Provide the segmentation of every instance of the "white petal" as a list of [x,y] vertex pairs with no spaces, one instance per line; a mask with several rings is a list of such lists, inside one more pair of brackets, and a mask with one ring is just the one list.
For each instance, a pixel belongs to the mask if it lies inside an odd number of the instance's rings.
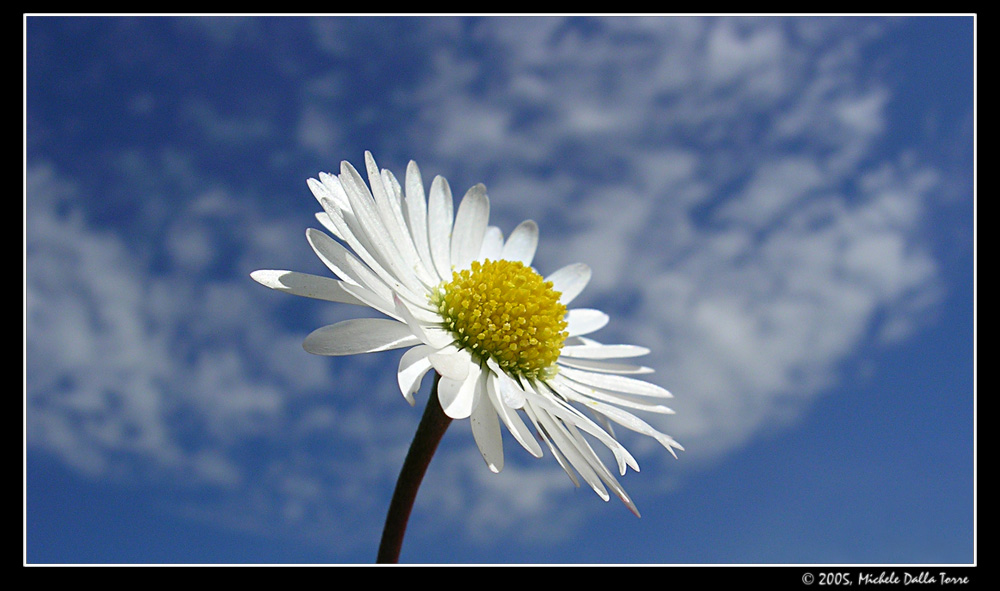
[[477,260],[489,260],[496,261],[502,259],[503,237],[501,230],[495,226],[488,226],[483,239],[482,246]]
[[651,352],[647,348],[634,345],[616,345],[587,344],[583,345],[565,345],[560,352],[561,356],[589,359],[603,359],[636,357],[645,355]]
[[[372,269],[360,261],[343,246],[318,230],[307,229],[307,238],[318,257],[336,274],[344,280],[343,289],[369,306],[391,317],[399,318],[392,304],[393,297],[397,292],[385,284],[384,278],[375,274]],[[397,282],[393,286],[410,302],[421,299]],[[384,276],[392,280],[389,275]]]
[[519,409],[523,407],[525,398],[523,390],[511,379],[505,373],[501,372],[498,383],[499,387],[499,392],[503,400],[510,408]]
[[525,408],[532,403],[537,409],[542,409],[563,421],[573,424],[598,439],[613,452],[620,470],[624,475],[626,465],[638,470],[638,465],[631,453],[615,439],[609,435],[591,420],[574,407],[551,394],[538,393],[529,388],[525,388],[526,400]]
[[366,151],[365,155],[368,177],[378,214],[400,256],[400,266],[416,274],[419,279],[425,284],[435,284],[438,282],[430,277],[424,269],[404,220],[398,195],[398,184],[388,170],[384,171],[380,174],[376,164],[370,152]]
[[491,373],[487,387],[487,393],[497,413],[508,429],[515,438],[529,453],[538,458],[542,457],[542,451],[540,445],[531,432],[520,418],[519,414],[504,402],[498,392],[499,387],[498,376]]
[[558,270],[546,278],[546,281],[553,281],[553,290],[561,293],[560,302],[565,305],[571,302],[585,287],[589,281],[591,276],[591,269],[586,264],[580,263],[575,263],[562,268]]
[[595,401],[591,401],[590,405],[598,412],[603,414],[612,420],[633,431],[652,437],[662,444],[675,458],[677,457],[674,448],[683,450],[682,446],[669,436],[660,432],[634,415],[617,407]]
[[324,199],[335,200],[333,193],[319,181],[310,177],[306,182],[317,201],[321,201]]
[[472,361],[471,357],[467,351],[458,349],[453,345],[449,345],[428,356],[434,367],[443,378],[448,378],[457,381],[463,381],[468,375]]
[[355,285],[351,283],[343,282],[342,285],[344,291],[355,297],[366,305],[394,319],[402,321],[403,319],[397,314],[391,301],[375,293],[363,286]]
[[655,372],[652,368],[645,366],[596,360],[565,357],[560,357],[557,362],[561,365],[568,366],[574,368],[593,371],[602,373],[623,374],[647,374]]
[[580,486],[579,481],[575,473],[563,455],[547,434],[545,429],[540,425],[538,415],[530,405],[526,405],[524,409],[539,435],[546,444],[561,467],[576,487]]
[[441,328],[433,326],[424,326],[424,334],[426,338],[426,342],[433,347],[440,349],[452,344],[455,342],[454,336],[451,332]]
[[426,269],[437,277],[437,284],[444,278],[437,275],[429,249],[427,213],[427,206],[419,168],[415,162],[411,161],[407,167],[405,192],[406,220],[418,253]]
[[394,314],[389,314],[401,319],[407,323],[413,331],[415,335],[425,343],[436,349],[440,349],[453,343],[455,339],[453,335],[447,330],[440,328],[441,319],[437,314],[416,308],[403,302],[398,296],[394,294]]
[[[501,435],[498,417],[492,402],[488,400],[481,400],[475,407],[470,417],[472,433],[475,441],[487,465],[492,472],[498,473],[503,470],[504,460]],[[481,372],[480,383],[477,387],[481,393],[487,388],[486,382],[489,378],[491,372]]]
[[391,301],[392,291],[370,268],[360,261],[342,245],[321,231],[310,228],[306,232],[307,240],[316,254],[330,270],[346,282],[365,287],[383,298]]
[[609,486],[636,517],[640,517],[638,510],[634,503],[620,484],[608,470],[581,434],[576,429],[573,424],[565,424],[567,430],[578,447],[602,481]]
[[577,383],[557,375],[551,383],[563,397],[571,401],[578,402],[596,411],[596,406],[590,403],[595,400],[605,402],[619,406],[660,414],[676,414],[673,410],[663,405],[640,398],[633,397],[627,394],[608,391]]
[[526,265],[530,266],[537,247],[539,231],[537,224],[531,220],[526,220],[516,227],[504,245],[502,252],[502,259],[512,261],[519,261]]
[[516,382],[506,374],[492,358],[488,358],[487,364],[496,376],[498,388],[498,393],[505,405],[513,409],[520,409],[524,406],[525,396],[524,392]]
[[415,405],[413,394],[419,390],[422,381],[427,372],[431,369],[432,365],[428,357],[435,349],[425,345],[420,345],[411,348],[403,354],[400,360],[397,373],[397,381],[404,397],[411,406]]
[[404,303],[398,295],[393,294],[394,311],[398,317],[405,321],[412,331],[420,340],[437,349],[445,346],[449,344],[455,339],[448,333],[427,322],[423,322],[417,319],[411,311]]
[[[344,215],[354,216],[349,210],[341,211],[336,209],[335,205],[328,200],[323,200],[324,208],[330,219],[356,255],[367,265],[367,269],[362,269],[357,273],[363,273],[367,276],[374,274],[391,292],[396,293],[405,298],[411,304],[429,309],[425,287],[418,285],[417,292],[402,283],[381,263],[371,254],[376,248],[366,243],[363,234],[356,234],[349,225]],[[384,293],[383,289],[372,287],[373,283],[368,281],[368,286],[384,300],[391,303],[391,296]],[[346,249],[338,244],[331,249],[346,251]],[[354,259],[353,255],[348,252],[348,257]],[[351,268],[357,266],[352,264]]]
[[[333,196],[333,200],[341,209],[349,209],[350,207],[347,195],[337,176],[323,172],[318,175],[323,186],[327,189],[327,193]],[[322,201],[322,198],[314,192],[318,200]]]
[[420,284],[413,270],[402,263],[402,256],[393,241],[391,235],[380,217],[370,190],[355,168],[347,161],[341,163],[341,182],[348,196],[354,218],[345,216],[345,220],[358,238],[363,240],[369,252],[383,268],[391,273],[394,278],[411,289],[418,292],[424,290],[424,286]]
[[307,184],[315,197],[320,203],[324,199],[328,199],[335,203],[340,207],[349,207],[346,194],[337,179],[326,173],[321,173],[321,182],[314,179],[307,179]]
[[344,236],[341,235],[340,231],[336,226],[330,216],[326,211],[325,211],[315,213],[316,218],[324,228],[340,240],[346,240]]
[[468,190],[460,204],[455,219],[451,247],[451,263],[455,271],[467,269],[478,257],[488,222],[490,208],[485,186],[481,184],[477,184]]
[[438,274],[443,280],[450,280],[453,274],[450,260],[453,220],[453,201],[450,187],[447,181],[441,176],[436,176],[432,183],[430,191],[428,207],[428,232],[429,246],[433,261]]
[[566,315],[566,320],[568,325],[566,329],[570,336],[575,336],[589,334],[602,328],[609,322],[609,316],[599,310],[579,308],[569,310]]
[[579,383],[613,391],[662,398],[673,398],[672,394],[660,386],[644,381],[619,375],[603,374],[563,367],[560,370],[560,375]]
[[608,501],[610,497],[602,483],[600,478],[589,461],[580,451],[566,432],[560,422],[549,415],[544,410],[539,410],[536,415],[541,426],[570,463],[580,475],[603,500]]
[[609,419],[605,416],[590,409],[587,409],[596,423],[613,438],[617,439],[617,435],[615,433],[614,428]]
[[437,327],[430,326],[424,328],[425,335],[427,338],[430,345],[441,349],[453,344],[456,342],[453,334],[449,331],[445,329]]
[[481,397],[480,384],[480,371],[478,365],[469,364],[469,372],[466,378],[460,381],[445,377],[441,378],[438,384],[438,396],[442,409],[446,415],[454,419],[461,419],[468,418],[472,413]]
[[267,287],[295,295],[335,302],[359,305],[366,305],[354,296],[345,291],[340,281],[325,277],[291,271],[271,270],[259,270],[251,273],[251,277],[259,283]]
[[319,355],[336,356],[382,351],[420,344],[419,340],[412,333],[407,325],[393,320],[377,318],[363,318],[348,320],[319,328],[306,337],[303,346],[307,352]]

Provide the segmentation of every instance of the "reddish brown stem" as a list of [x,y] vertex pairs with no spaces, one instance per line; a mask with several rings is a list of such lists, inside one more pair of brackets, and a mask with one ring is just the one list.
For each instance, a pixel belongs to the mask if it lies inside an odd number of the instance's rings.
[[438,400],[437,391],[440,376],[435,374],[434,383],[424,412],[402,467],[390,504],[377,557],[377,563],[397,563],[398,561],[407,524],[421,481],[441,439],[450,424],[452,419],[445,415]]

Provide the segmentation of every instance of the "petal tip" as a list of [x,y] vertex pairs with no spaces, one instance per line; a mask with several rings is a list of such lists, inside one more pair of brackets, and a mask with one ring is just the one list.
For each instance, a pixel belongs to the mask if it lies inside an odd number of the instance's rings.
[[268,286],[270,280],[275,276],[275,272],[271,270],[256,270],[250,273],[251,279],[263,285]]

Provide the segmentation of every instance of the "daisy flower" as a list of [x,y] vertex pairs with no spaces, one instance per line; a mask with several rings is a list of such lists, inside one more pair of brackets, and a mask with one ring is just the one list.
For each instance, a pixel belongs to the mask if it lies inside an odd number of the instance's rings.
[[304,349],[312,354],[340,356],[408,348],[399,361],[397,377],[401,393],[411,405],[425,375],[433,368],[440,376],[436,392],[443,412],[452,419],[470,419],[473,437],[489,469],[499,473],[504,463],[500,423],[531,455],[542,457],[541,440],[577,486],[581,477],[602,499],[609,500],[608,487],[638,516],[636,506],[591,446],[592,439],[609,448],[623,476],[628,466],[638,471],[637,461],[614,437],[611,422],[652,437],[673,453],[682,446],[630,412],[673,413],[660,402],[673,395],[659,386],[631,376],[653,372],[647,367],[621,361],[649,353],[647,348],[624,344],[604,344],[586,337],[604,326],[610,317],[595,309],[567,308],[590,280],[590,268],[583,264],[571,264],[543,278],[531,265],[538,241],[538,226],[530,219],[517,226],[505,241],[499,228],[488,225],[490,204],[483,184],[470,188],[455,211],[449,182],[436,176],[427,195],[417,165],[410,161],[403,186],[389,170],[379,170],[370,152],[365,155],[368,184],[349,162],[342,162],[339,176],[322,173],[307,183],[324,210],[315,217],[334,238],[314,228],[306,231],[307,240],[319,258],[339,279],[288,271],[259,270],[251,278],[268,287],[305,297],[371,307],[388,317],[351,319],[314,330],[304,341]]

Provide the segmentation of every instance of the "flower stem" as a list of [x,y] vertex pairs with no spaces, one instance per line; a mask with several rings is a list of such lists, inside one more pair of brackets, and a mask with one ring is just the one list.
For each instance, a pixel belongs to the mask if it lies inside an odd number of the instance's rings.
[[442,437],[452,420],[442,410],[438,399],[437,392],[440,375],[435,373],[435,378],[428,402],[400,472],[387,515],[376,562],[381,563],[397,563],[401,548],[409,516],[424,474]]

